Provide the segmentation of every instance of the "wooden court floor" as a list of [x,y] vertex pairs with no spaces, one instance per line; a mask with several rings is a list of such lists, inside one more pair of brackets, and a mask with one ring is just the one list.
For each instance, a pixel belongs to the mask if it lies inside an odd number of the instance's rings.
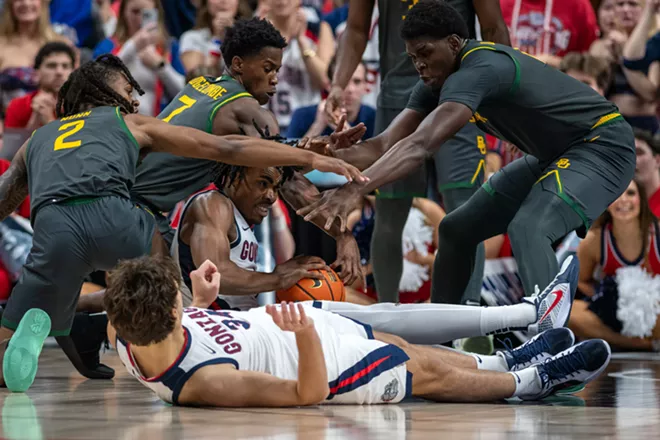
[[228,410],[177,408],[162,403],[126,373],[114,352],[106,352],[102,358],[119,373],[113,381],[89,381],[78,375],[58,348],[46,347],[42,355],[39,373],[34,385],[27,394],[11,394],[5,389],[0,390],[1,420],[0,439],[113,439],[130,440],[221,439],[318,440],[329,439],[395,439],[399,440],[454,439],[494,440],[515,439],[660,439],[660,355],[616,355],[606,373],[575,397],[553,398],[534,403],[500,402],[489,404],[438,404],[415,400],[396,405],[364,406],[329,406],[294,409],[270,409]]

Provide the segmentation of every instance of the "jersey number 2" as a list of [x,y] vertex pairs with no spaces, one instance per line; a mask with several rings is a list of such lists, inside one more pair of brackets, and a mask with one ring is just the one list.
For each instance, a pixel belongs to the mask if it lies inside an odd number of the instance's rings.
[[183,105],[173,110],[167,117],[163,119],[163,122],[169,123],[171,119],[175,116],[192,107],[196,102],[196,100],[186,95],[179,96],[179,100]]
[[85,124],[85,120],[77,120],[64,124],[59,127],[58,131],[62,131],[66,130],[67,131],[56,138],[54,145],[54,151],[65,149],[76,148],[80,146],[81,142],[80,140],[72,141],[64,141],[69,137],[77,133],[83,128]]

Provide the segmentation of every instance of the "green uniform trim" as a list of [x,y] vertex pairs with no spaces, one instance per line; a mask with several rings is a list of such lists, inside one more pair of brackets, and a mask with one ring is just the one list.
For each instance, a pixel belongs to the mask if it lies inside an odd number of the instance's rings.
[[226,104],[235,100],[239,98],[246,97],[252,97],[251,93],[245,92],[241,92],[231,97],[226,99],[213,108],[209,117],[207,128],[207,133],[212,133],[213,123],[216,114],[219,109]]
[[476,185],[472,182],[464,181],[460,182],[453,182],[441,185],[438,185],[438,191],[442,192],[446,190],[455,189],[467,189],[472,188]]
[[[606,115],[602,117],[592,126],[591,130],[593,130],[599,127],[601,127],[620,120],[624,117],[619,113],[614,112],[616,113],[611,113]],[[592,139],[590,142],[594,140],[596,139]]]
[[138,142],[131,131],[129,130],[125,121],[123,117],[120,113],[120,108],[118,107],[117,106],[115,112],[121,127],[126,132],[128,136],[135,144],[138,150],[140,150],[140,146]]
[[480,46],[475,47],[471,49],[464,53],[461,57],[461,64],[465,58],[472,53],[478,50],[489,50],[494,51],[505,54],[511,59],[515,66],[515,72],[514,79],[512,85],[510,89],[510,93],[513,94],[517,92],[520,86],[521,68],[518,60],[510,54],[493,47],[495,43],[489,42],[479,42]]
[[89,196],[91,197],[84,196],[80,196],[82,197],[77,197],[68,199],[61,202],[62,205],[66,205],[68,206],[86,204],[91,203],[97,201],[102,197],[98,196]]
[[488,193],[489,195],[493,196],[497,193],[495,191],[489,183],[490,182],[486,182],[482,185],[482,189]]
[[582,220],[586,231],[590,228],[591,224],[588,218],[580,206],[567,194],[563,190],[563,184],[562,186],[559,170],[555,169],[548,172],[539,178],[535,184],[535,185],[539,183],[551,175],[554,175],[557,183],[558,197],[568,204],[578,215]]

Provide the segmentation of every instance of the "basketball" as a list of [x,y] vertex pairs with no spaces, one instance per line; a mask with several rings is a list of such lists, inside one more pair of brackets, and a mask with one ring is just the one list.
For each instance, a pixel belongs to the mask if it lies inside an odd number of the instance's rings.
[[314,300],[337,301],[345,301],[346,294],[344,284],[336,273],[332,269],[316,271],[322,273],[323,279],[312,279],[306,278],[301,280],[289,289],[281,290],[277,292],[277,302],[288,301],[294,302]]

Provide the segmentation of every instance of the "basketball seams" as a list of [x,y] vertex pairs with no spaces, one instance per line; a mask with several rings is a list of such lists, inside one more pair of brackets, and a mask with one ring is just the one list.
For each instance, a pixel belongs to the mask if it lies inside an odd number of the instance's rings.
[[303,292],[313,300],[316,300],[316,298],[312,295],[303,287],[298,283],[296,283],[296,286]]
[[335,301],[335,298],[331,283],[330,282],[328,278],[326,276],[324,272],[325,271],[318,271],[322,274],[323,278],[327,285],[331,295],[332,301]]

